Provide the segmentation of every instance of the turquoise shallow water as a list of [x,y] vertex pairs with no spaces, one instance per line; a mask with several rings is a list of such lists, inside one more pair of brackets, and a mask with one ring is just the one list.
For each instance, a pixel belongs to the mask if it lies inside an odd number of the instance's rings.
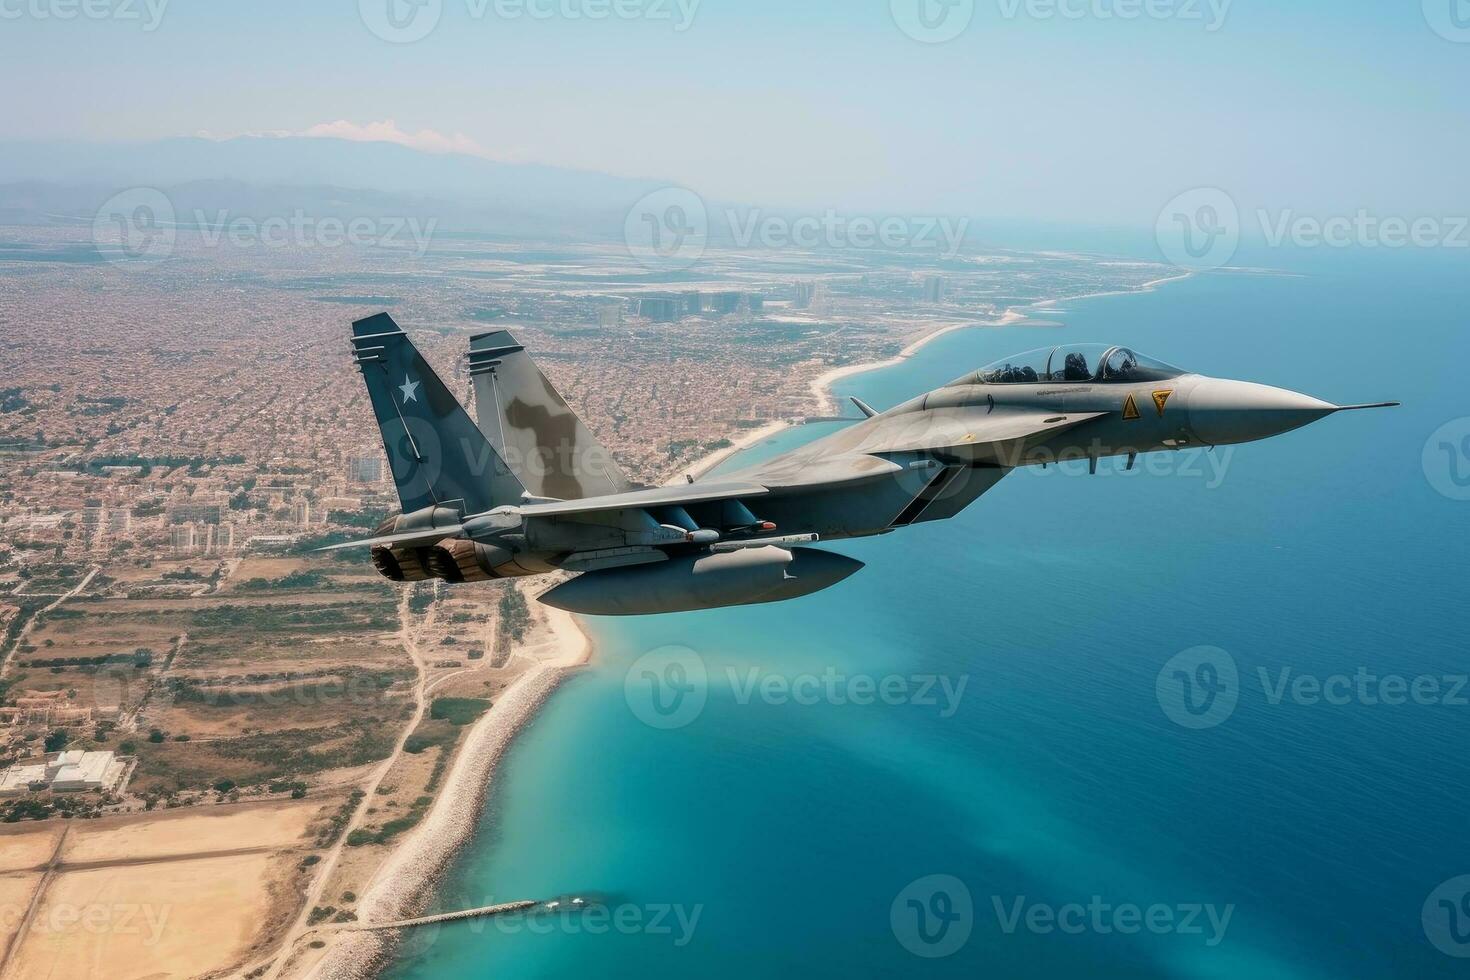
[[[1445,880],[1470,872],[1466,704],[1330,704],[1272,694],[1282,675],[1463,675],[1470,505],[1439,494],[1424,465],[1425,442],[1440,425],[1467,414],[1466,278],[1439,259],[1318,260],[1304,277],[1215,274],[1146,294],[1063,303],[1061,330],[976,330],[947,335],[901,366],[851,379],[840,387],[882,408],[1000,356],[1057,341],[1117,341],[1199,371],[1284,385],[1341,402],[1403,398],[1403,410],[1342,416],[1227,455],[1170,457],[1167,472],[1014,474],[955,521],[831,548],[867,561],[869,567],[837,588],[788,604],[595,624],[598,664],[559,690],[511,751],[474,842],[444,882],[435,904],[445,909],[566,893],[589,894],[622,919],[539,918],[462,924],[414,934],[389,974],[395,978],[596,976],[1337,977],[1463,976],[1464,963],[1437,950],[1420,921],[1426,897]],[[1223,650],[1238,671],[1233,712],[1212,727],[1184,728],[1165,713],[1159,677],[1173,656],[1203,645]],[[675,730],[650,726],[640,657],[672,644],[704,672],[703,707]],[[784,683],[835,676],[842,682],[903,678],[910,696],[900,704],[781,698]],[[916,697],[923,678],[941,677],[959,697]],[[816,426],[785,433],[752,456],[819,435]],[[1152,929],[1117,909],[1160,907]]]

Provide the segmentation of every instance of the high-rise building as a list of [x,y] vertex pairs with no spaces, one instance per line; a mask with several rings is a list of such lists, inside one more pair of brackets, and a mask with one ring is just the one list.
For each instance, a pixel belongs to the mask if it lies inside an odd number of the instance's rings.
[[666,296],[650,296],[639,299],[639,315],[654,322],[662,323],[675,322],[679,317],[679,303],[675,298]]
[[711,311],[719,315],[728,315],[738,312],[744,295],[739,292],[725,291],[712,294],[710,300]]
[[348,482],[359,484],[378,484],[382,482],[384,475],[384,459],[379,455],[349,456],[348,463]]
[[796,283],[796,297],[793,306],[799,309],[808,309],[820,305],[825,297],[825,285],[820,281],[806,281]]
[[929,302],[939,302],[943,297],[945,282],[944,278],[940,276],[928,276],[924,281],[923,291],[925,300]]
[[604,328],[616,328],[622,324],[623,305],[619,303],[609,303],[598,308],[598,326]]
[[192,524],[170,526],[169,533],[171,549],[177,554],[187,554],[195,552],[198,548],[199,535],[196,526]]
[[205,524],[219,524],[222,518],[224,506],[220,501],[188,499],[169,505],[166,511],[168,523],[172,525],[196,523]]

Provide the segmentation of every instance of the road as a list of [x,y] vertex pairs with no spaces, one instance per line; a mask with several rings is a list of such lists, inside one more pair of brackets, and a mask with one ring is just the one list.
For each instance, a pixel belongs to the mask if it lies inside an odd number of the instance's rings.
[[12,957],[31,928],[45,892],[61,864],[61,856],[70,828],[69,824],[58,839],[50,859],[44,866],[42,878],[36,886],[21,922],[0,956],[0,978],[6,977],[10,972]]
[[297,944],[312,928],[308,922],[311,911],[316,907],[352,832],[360,827],[380,785],[401,757],[408,738],[423,720],[428,704],[427,668],[413,630],[413,617],[408,605],[409,592],[405,591],[399,602],[400,640],[413,662],[416,672],[414,691],[415,709],[412,717],[402,731],[390,755],[380,763],[361,787],[365,794],[330,850],[323,855],[296,921],[276,948],[275,958],[262,976],[263,980],[274,980],[280,976]]
[[0,678],[4,677],[9,671],[12,654],[21,647],[37,621],[46,614],[54,610],[83,591],[101,570],[100,566],[92,566],[78,584],[73,589],[59,597],[53,602],[37,612],[21,629],[5,652],[3,661],[0,661]]

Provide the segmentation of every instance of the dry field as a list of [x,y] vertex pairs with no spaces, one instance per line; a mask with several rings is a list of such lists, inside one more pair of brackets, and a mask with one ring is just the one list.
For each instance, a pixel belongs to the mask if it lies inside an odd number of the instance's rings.
[[46,863],[63,829],[66,833],[59,862],[36,897],[40,873],[0,873],[0,928],[15,932],[35,899],[29,927],[14,942],[0,970],[2,980],[92,976],[152,978],[193,977],[231,968],[259,954],[293,916],[306,877],[301,865],[329,816],[342,804],[340,795],[295,802],[278,802],[79,821],[0,837],[21,856],[9,860],[7,865]]
[[52,881],[29,929],[14,952],[6,980],[59,977],[172,978],[195,977],[231,967],[246,957],[271,917],[275,894],[282,891],[291,862],[267,852],[148,865],[128,865],[62,873]]
[[0,956],[7,949],[18,934],[36,887],[42,877],[39,873],[23,874],[0,874]]
[[59,823],[39,824],[13,824],[0,826],[0,875],[36,869],[45,865],[55,851],[65,826]]
[[[160,563],[148,571],[132,566],[105,584],[105,595],[73,599],[40,622],[13,659],[10,697],[62,691],[61,707],[97,709],[99,720],[118,719],[117,726],[73,725],[71,747],[115,749],[140,758],[128,790],[140,796],[206,792],[215,786],[250,787],[316,782],[328,771],[358,767],[385,757],[409,710],[414,670],[401,642],[396,596],[370,567],[311,558],[257,559]],[[21,754],[34,755],[50,726],[34,722]]]

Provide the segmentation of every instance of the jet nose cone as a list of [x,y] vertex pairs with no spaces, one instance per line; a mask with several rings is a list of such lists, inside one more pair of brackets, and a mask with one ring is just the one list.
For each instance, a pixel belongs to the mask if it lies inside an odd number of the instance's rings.
[[1249,382],[1207,379],[1189,393],[1188,406],[1190,425],[1197,439],[1212,446],[1247,442],[1267,438],[1293,430],[1334,413],[1339,408],[1331,403],[1297,392]]

